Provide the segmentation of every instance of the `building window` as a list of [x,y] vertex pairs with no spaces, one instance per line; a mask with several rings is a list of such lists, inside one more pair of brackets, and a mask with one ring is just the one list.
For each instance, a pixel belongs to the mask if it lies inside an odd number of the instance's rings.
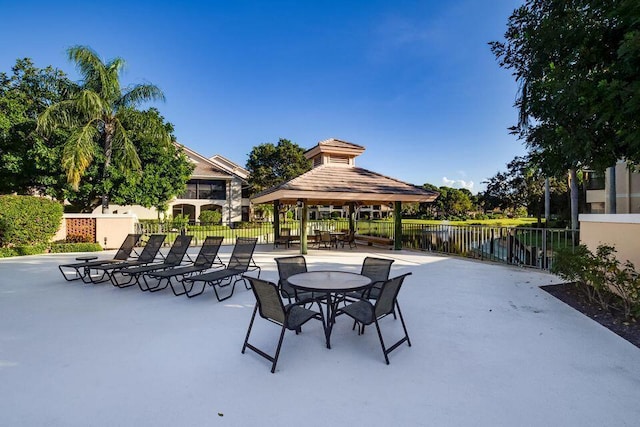
[[245,222],[249,222],[250,218],[250,207],[248,206],[242,206],[241,209],[241,221]]
[[249,198],[250,196],[250,188],[247,186],[243,186],[241,192],[241,197],[244,198]]
[[190,180],[187,184],[187,190],[178,198],[185,199],[193,199],[216,200],[226,200],[226,181],[222,180]]

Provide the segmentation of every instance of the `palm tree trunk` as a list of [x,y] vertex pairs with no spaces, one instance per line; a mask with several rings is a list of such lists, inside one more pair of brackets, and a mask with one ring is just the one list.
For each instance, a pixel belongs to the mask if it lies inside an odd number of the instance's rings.
[[[106,122],[105,125],[105,136],[104,147],[105,161],[102,176],[103,186],[105,182],[106,183],[109,176],[109,169],[112,157],[112,143],[114,131],[115,131],[113,123]],[[105,191],[102,195],[102,214],[109,214],[109,200],[108,195]]]

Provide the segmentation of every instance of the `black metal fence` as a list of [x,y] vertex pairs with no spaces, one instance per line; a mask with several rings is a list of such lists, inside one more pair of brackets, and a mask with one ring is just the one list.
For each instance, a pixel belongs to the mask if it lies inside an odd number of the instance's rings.
[[[511,227],[479,225],[417,224],[403,223],[402,230],[402,248],[414,249],[449,254],[522,266],[549,269],[553,263],[554,253],[560,248],[576,246],[579,241],[578,230]],[[224,236],[224,244],[234,244],[237,237],[258,237],[258,243],[265,244],[273,243],[274,239],[273,223],[265,222],[234,227],[215,225],[208,226],[188,225],[183,231],[166,224],[137,223],[137,232],[145,234],[162,233],[167,234],[166,242],[170,243],[182,232],[194,236],[193,244],[197,245],[210,235]],[[356,230],[357,234],[395,239],[394,226],[393,221],[357,221]],[[316,230],[327,231],[336,231],[349,230],[348,220],[324,220],[322,221],[309,221],[307,234],[314,234]],[[296,221],[287,221],[280,226],[290,228],[292,235],[300,235],[300,223]]]

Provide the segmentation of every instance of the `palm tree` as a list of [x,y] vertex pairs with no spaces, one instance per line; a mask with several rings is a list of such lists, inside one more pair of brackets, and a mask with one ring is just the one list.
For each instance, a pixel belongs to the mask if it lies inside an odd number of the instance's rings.
[[[67,176],[67,181],[77,190],[82,177],[101,149],[104,155],[104,163],[102,173],[103,184],[107,181],[112,164],[125,171],[140,171],[140,161],[133,143],[129,138],[123,124],[137,105],[143,102],[154,100],[164,100],[164,95],[157,86],[150,84],[140,84],[129,88],[121,89],[119,75],[125,63],[124,59],[116,58],[105,64],[94,50],[86,46],[74,46],[67,50],[69,59],[75,63],[83,79],[80,85],[69,98],[48,107],[38,119],[38,128],[45,136],[58,127],[70,129],[70,136],[63,147],[62,164]],[[153,137],[165,144],[171,144],[171,138],[164,128],[153,127]],[[102,198],[102,213],[108,213],[108,190],[104,188]],[[137,114],[138,121],[146,115]]]

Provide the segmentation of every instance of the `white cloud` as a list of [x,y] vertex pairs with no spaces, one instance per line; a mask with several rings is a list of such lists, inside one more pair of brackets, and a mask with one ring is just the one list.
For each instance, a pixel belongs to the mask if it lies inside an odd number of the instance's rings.
[[457,180],[448,179],[447,177],[443,177],[442,180],[444,186],[446,186],[454,188],[465,188],[471,191],[473,191],[474,183],[473,181]]

